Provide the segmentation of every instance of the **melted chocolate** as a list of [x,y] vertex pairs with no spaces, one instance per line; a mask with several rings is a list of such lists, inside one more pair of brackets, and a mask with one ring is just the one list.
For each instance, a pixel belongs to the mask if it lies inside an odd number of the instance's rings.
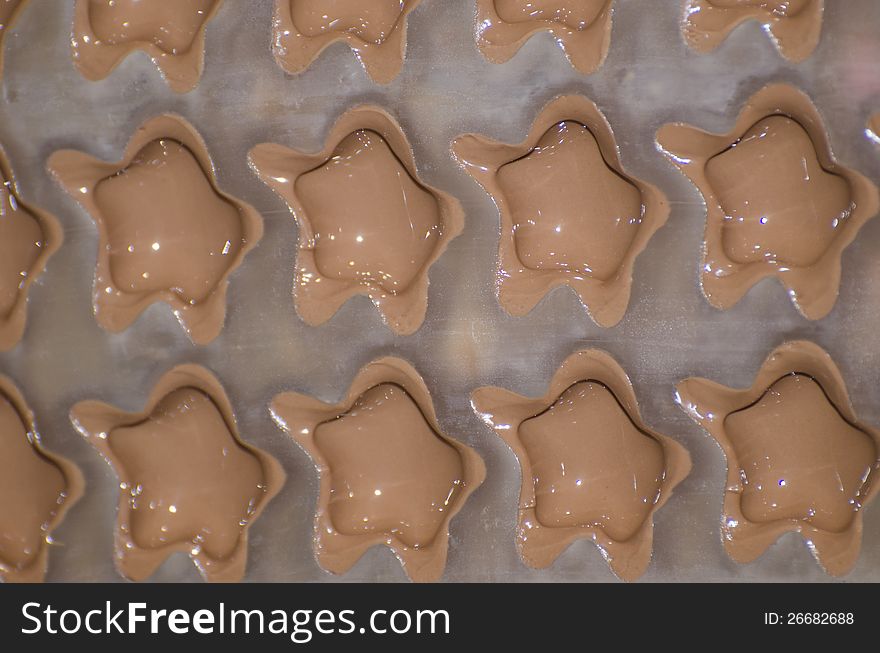
[[872,116],[868,122],[867,131],[868,136],[874,140],[875,142],[880,143],[880,112]]
[[800,124],[785,116],[772,115],[756,123],[726,150],[706,161],[705,176],[718,200],[726,220],[722,230],[722,245],[728,257],[735,263],[768,262],[787,267],[807,267],[817,262],[828,249],[853,209],[849,186],[845,178],[824,170],[818,160],[813,142]]
[[688,0],[685,10],[683,25],[685,39],[691,47],[700,52],[709,52],[717,48],[735,28],[746,21],[755,20],[760,22],[780,53],[789,60],[799,62],[809,57],[819,42],[825,0]]
[[476,29],[477,45],[485,57],[493,63],[503,63],[513,57],[526,41],[538,32],[548,31],[560,45],[571,63],[579,71],[588,75],[599,68],[606,57],[610,42],[612,17],[612,0],[477,0]]
[[809,319],[820,319],[830,312],[838,296],[841,254],[880,205],[876,187],[861,174],[834,161],[818,112],[805,95],[787,85],[770,85],[749,99],[731,132],[716,136],[686,125],[666,125],[657,133],[658,144],[672,161],[699,189],[707,204],[707,221],[701,282],[704,294],[714,306],[725,309],[735,305],[755,283],[767,276],[777,277],[787,289],[799,311]]
[[19,342],[23,334],[26,321],[27,297],[31,284],[43,271],[49,258],[57,251],[63,240],[63,230],[55,217],[23,201],[19,194],[16,182],[5,154],[0,148],[0,350],[9,350]]
[[103,79],[129,54],[137,50],[145,51],[160,70],[174,92],[188,92],[197,85],[204,65],[204,43],[206,24],[215,15],[221,4],[219,0],[77,0],[71,44],[74,62],[82,75],[91,80]]
[[273,51],[278,64],[287,72],[298,73],[305,69],[328,47],[336,41],[343,41],[351,48],[373,81],[386,85],[399,74],[403,64],[406,42],[406,25],[408,14],[416,8],[421,0],[276,0],[273,34]]
[[120,481],[116,537],[116,562],[121,573],[132,580],[145,580],[172,552],[187,552],[207,581],[239,581],[244,573],[247,554],[247,530],[284,483],[284,473],[274,457],[241,441],[229,401],[216,378],[200,366],[183,365],[164,375],[154,389],[144,412],[132,414],[95,401],[76,403],[70,416],[77,429],[111,463]]
[[286,201],[298,223],[300,231],[293,295],[299,315],[309,324],[318,325],[329,319],[349,297],[360,294],[369,296],[393,331],[407,335],[421,327],[427,307],[428,270],[463,227],[463,211],[455,198],[419,181],[410,145],[396,121],[377,107],[360,107],[345,114],[333,128],[322,153],[306,154],[274,144],[259,144],[250,153],[250,161],[262,179]]
[[498,168],[497,182],[510,207],[516,253],[526,267],[536,270],[566,270],[605,281],[615,275],[642,222],[642,197],[638,187],[607,165],[597,141],[588,128],[579,122],[562,121],[549,128],[527,155]]
[[203,141],[189,124],[177,116],[165,115],[144,123],[129,143],[122,161],[108,164],[77,151],[58,151],[48,160],[51,172],[90,214],[98,227],[100,242],[94,294],[96,316],[101,325],[114,332],[127,328],[149,304],[159,300],[169,304],[193,341],[202,345],[216,337],[222,328],[225,316],[225,296],[229,276],[262,236],[262,219],[253,207],[218,190],[212,164]]
[[66,513],[81,497],[84,487],[83,475],[73,463],[43,449],[34,423],[34,419],[21,394],[9,379],[0,376],[0,580],[8,582],[38,582],[43,580],[47,569],[51,533],[62,521]]
[[[443,233],[438,200],[410,175],[383,138],[377,132],[360,130],[350,134],[339,143],[328,161],[318,168],[303,174],[294,181],[294,189],[312,223],[314,233],[316,265],[322,276],[376,286],[395,294],[405,291],[423,270]],[[347,193],[348,197],[341,198],[340,191]]]
[[737,391],[701,378],[687,379],[677,386],[677,400],[684,411],[718,441],[728,461],[728,474],[722,522],[722,540],[729,555],[738,562],[749,562],[760,556],[785,532],[796,531],[808,542],[811,553],[830,575],[846,575],[857,562],[861,541],[863,508],[874,498],[880,486],[874,481],[880,464],[880,430],[859,423],[850,404],[842,376],[827,353],[812,343],[799,341],[785,344],[774,351],[762,365],[751,388]]
[[367,365],[358,373],[344,401],[332,406],[293,392],[276,395],[271,408],[274,418],[312,458],[320,474],[320,491],[315,520],[315,551],[320,566],[333,573],[343,573],[350,569],[368,548],[380,543],[389,546],[402,562],[405,572],[414,581],[438,580],[446,564],[450,521],[485,477],[485,467],[479,455],[469,447],[442,434],[438,426],[431,399],[422,379],[410,365],[397,358],[383,358]]
[[477,135],[462,135],[453,144],[453,154],[469,173],[492,197],[500,212],[501,226],[497,279],[499,302],[513,315],[527,314],[554,286],[569,285],[578,295],[594,320],[602,326],[614,326],[624,315],[629,299],[634,261],[655,231],[666,222],[669,210],[665,196],[657,187],[627,175],[620,164],[615,139],[608,123],[593,103],[580,96],[564,96],[549,103],[537,117],[525,141],[511,146]]
[[643,574],[652,558],[653,514],[670,498],[673,488],[687,476],[691,467],[689,453],[675,441],[651,430],[642,423],[633,389],[625,373],[610,356],[597,350],[585,350],[568,357],[555,373],[546,396],[534,400],[497,387],[482,387],[472,394],[472,406],[516,454],[522,471],[517,542],[523,561],[531,567],[548,567],[574,539],[589,538],[601,549],[614,573],[624,580],[634,580]]
[[[409,547],[428,546],[437,535],[445,519],[445,513],[457,500],[464,472],[460,453],[434,431],[415,402],[400,386],[384,383],[372,387],[361,395],[346,413],[316,426],[314,438],[315,446],[326,460],[331,473],[331,496],[328,507],[330,519],[337,531],[346,535],[389,533]],[[393,456],[375,456],[374,451],[394,452]]]

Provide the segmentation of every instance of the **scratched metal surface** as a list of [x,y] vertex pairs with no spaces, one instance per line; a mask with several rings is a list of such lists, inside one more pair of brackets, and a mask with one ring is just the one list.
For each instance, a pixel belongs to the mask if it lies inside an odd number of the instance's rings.
[[[821,43],[812,58],[795,67],[780,57],[756,23],[741,27],[712,55],[688,52],[679,32],[681,0],[617,0],[611,49],[605,65],[591,77],[576,73],[547,34],[532,39],[508,65],[489,65],[474,46],[472,0],[427,0],[411,15],[404,72],[386,88],[371,83],[346,46],[337,43],[299,77],[286,75],[276,66],[269,49],[271,2],[227,1],[207,29],[206,71],[197,90],[183,96],[172,93],[144,54],[132,55],[104,82],[88,83],[72,67],[68,45],[73,3],[32,0],[8,37],[0,116],[0,140],[7,148],[25,198],[55,213],[64,225],[66,242],[30,295],[29,323],[22,345],[0,357],[0,370],[17,381],[34,409],[46,446],[72,458],[86,472],[88,492],[56,533],[48,580],[120,580],[112,562],[112,535],[117,487],[111,469],[73,430],[66,415],[72,403],[94,397],[133,410],[141,408],[153,383],[172,365],[190,360],[214,369],[231,396],[243,436],[280,458],[290,479],[252,529],[248,581],[332,581],[315,563],[310,544],[317,481],[311,462],[271,421],[266,405],[275,393],[292,388],[332,402],[342,397],[359,366],[390,353],[410,360],[427,378],[443,429],[475,447],[486,460],[489,477],[452,523],[446,581],[608,581],[614,579],[593,544],[577,542],[547,571],[530,570],[521,563],[513,542],[520,469],[512,455],[470,410],[469,391],[493,383],[530,395],[542,394],[557,364],[578,347],[602,347],[631,374],[646,422],[686,444],[694,458],[694,471],[656,518],[654,558],[644,581],[827,580],[797,535],[787,535],[754,564],[736,565],[722,551],[718,530],[725,468],[721,450],[673,404],[673,382],[690,375],[707,376],[737,387],[747,385],[768,351],[788,338],[809,338],[829,350],[844,372],[858,415],[880,425],[880,219],[871,222],[845,254],[840,299],[830,317],[812,324],[798,315],[780,285],[765,280],[733,309],[722,313],[706,304],[697,284],[705,206],[696,190],[655,150],[653,134],[666,121],[684,121],[717,131],[728,129],[747,96],[769,81],[790,81],[808,92],[823,114],[837,158],[880,182],[880,147],[863,134],[868,114],[880,110],[880,4],[874,0],[829,0]],[[512,142],[521,140],[537,112],[554,94],[581,92],[599,104],[615,130],[626,169],[661,186],[671,199],[672,216],[637,262],[630,310],[617,328],[601,329],[591,322],[570,291],[558,288],[527,317],[511,318],[501,310],[492,291],[499,218],[491,201],[450,159],[449,142],[459,133],[475,131]],[[412,337],[395,337],[365,298],[349,302],[328,324],[311,329],[297,317],[290,297],[297,230],[284,204],[247,169],[246,151],[263,140],[315,151],[340,113],[361,102],[375,102],[398,116],[412,142],[423,179],[459,197],[467,212],[467,228],[430,272],[429,309],[424,327]],[[192,346],[164,304],[152,306],[130,330],[115,336],[102,331],[93,319],[90,296],[97,236],[90,218],[51,181],[44,170],[47,155],[61,147],[77,148],[108,159],[118,159],[134,127],[164,110],[181,113],[199,129],[208,143],[224,189],[254,204],[265,218],[266,237],[231,279],[227,326],[209,347]],[[849,580],[880,580],[880,504],[866,511],[863,553]],[[406,577],[388,549],[373,548],[341,581],[403,581]],[[199,580],[194,566],[182,555],[166,562],[154,580]]]

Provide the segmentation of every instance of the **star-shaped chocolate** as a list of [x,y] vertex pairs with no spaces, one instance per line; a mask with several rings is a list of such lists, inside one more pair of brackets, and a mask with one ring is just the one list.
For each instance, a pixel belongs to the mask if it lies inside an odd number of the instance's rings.
[[63,232],[58,220],[50,214],[22,200],[10,165],[4,151],[0,147],[0,350],[9,350],[19,342],[23,334],[26,321],[27,297],[30,286],[43,271],[49,259],[63,243]]
[[309,154],[266,142],[251,149],[249,160],[261,179],[286,201],[300,229],[293,293],[297,311],[306,323],[318,326],[332,317],[346,300],[356,295],[368,295],[392,330],[406,336],[420,328],[426,313],[428,297],[428,271],[463,228],[463,210],[459,202],[449,194],[425,184],[418,177],[412,150],[398,122],[378,107],[364,106],[345,112],[332,129],[321,152]]
[[708,209],[700,284],[709,303],[723,310],[735,305],[753,285],[766,277],[775,277],[784,285],[798,310],[808,319],[817,320],[827,315],[835,304],[839,290],[842,254],[868,219],[876,214],[879,204],[877,187],[860,173],[835,162],[819,114],[807,96],[789,85],[773,84],[751,96],[731,131],[719,136],[682,124],[667,125],[658,130],[657,141],[662,151],[699,188]]
[[801,62],[810,56],[819,42],[824,8],[824,0],[687,0],[683,22],[683,32],[688,45],[699,52],[709,52],[716,49],[736,27],[747,21],[759,21],[781,55],[793,62]]
[[519,500],[516,545],[524,562],[534,568],[548,567],[575,539],[591,539],[599,548],[614,573],[623,580],[635,580],[645,572],[652,556],[653,514],[668,501],[674,488],[687,476],[692,466],[687,450],[672,439],[648,428],[642,421],[633,388],[625,372],[610,355],[596,349],[579,351],[565,359],[554,375],[545,396],[531,399],[498,387],[481,387],[472,394],[472,407],[512,450],[520,463],[522,477]]
[[206,26],[220,8],[221,0],[76,0],[71,44],[74,63],[83,76],[93,81],[107,77],[117,65],[131,53],[139,50],[145,52],[159,69],[169,86],[174,92],[183,93],[190,91],[198,84],[204,65],[204,46]]
[[435,581],[443,574],[447,556],[450,521],[485,478],[485,465],[475,450],[441,433],[427,386],[417,372],[403,360],[386,356],[361,368],[343,401],[332,405],[292,392],[276,395],[270,408],[277,423],[309,454],[318,470],[320,485],[315,521],[315,555],[322,568],[338,575],[350,569],[369,547],[383,543],[394,551],[411,581]]
[[622,167],[611,127],[594,103],[581,96],[563,96],[552,101],[538,114],[525,141],[511,146],[474,133],[458,137],[452,145],[453,154],[460,164],[491,196],[499,210],[501,223],[496,286],[500,304],[512,315],[525,315],[552,289],[563,284],[572,288],[597,324],[608,328],[621,320],[628,306],[635,258],[643,251],[652,235],[666,222],[670,210],[664,195],[656,186],[628,175]]
[[262,218],[252,206],[218,189],[213,164],[203,140],[189,123],[178,116],[167,114],[145,121],[128,143],[122,161],[108,163],[74,150],[56,151],[49,159],[48,168],[65,189],[89,212],[100,234],[93,296],[96,318],[103,327],[113,332],[125,330],[152,302],[167,302],[194,344],[208,343],[220,333],[225,319],[228,278],[263,235]]
[[152,390],[144,411],[131,413],[98,401],[77,402],[70,414],[74,426],[110,463],[118,477],[120,490],[115,533],[116,564],[121,574],[133,580],[147,579],[173,552],[187,553],[207,581],[236,582],[242,579],[246,567],[248,530],[283,484],[286,477],[279,463],[269,454],[241,440],[229,399],[219,381],[205,368],[192,364],[178,366],[163,376]]
[[28,0],[0,0],[0,74],[2,74],[4,55],[4,44],[6,35],[18,18],[27,1]]
[[581,73],[591,74],[601,66],[608,52],[611,35],[613,0],[477,0],[476,23],[475,29],[477,44],[483,55],[492,63],[504,63],[514,56],[525,43],[538,32],[548,31],[562,49],[571,64]]
[[736,562],[750,562],[764,553],[783,533],[794,531],[805,539],[813,556],[830,575],[848,574],[858,559],[862,533],[862,511],[878,492],[877,473],[880,466],[880,430],[859,422],[852,408],[841,373],[827,353],[812,342],[793,341],[779,347],[764,361],[751,387],[740,391],[698,377],[678,383],[676,402],[719,443],[726,457],[728,469],[721,528],[722,544]]
[[345,42],[350,47],[373,81],[382,84],[390,83],[399,73],[403,65],[406,46],[406,28],[408,16],[422,0],[320,0],[275,0],[275,12],[273,21],[272,48],[277,62],[286,71],[294,74],[303,71],[329,46],[338,41]]
[[84,479],[79,469],[71,461],[43,449],[33,415],[20,392],[10,379],[0,376],[0,582],[41,582],[47,570],[49,549],[53,541],[51,536],[69,510],[81,498],[84,488]]

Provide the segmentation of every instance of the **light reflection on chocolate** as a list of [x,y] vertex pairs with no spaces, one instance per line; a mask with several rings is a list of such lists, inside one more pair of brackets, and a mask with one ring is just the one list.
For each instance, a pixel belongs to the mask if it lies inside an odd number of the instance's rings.
[[546,568],[576,539],[589,538],[599,547],[613,572],[623,580],[635,580],[645,572],[651,560],[653,533],[653,515],[670,497],[674,488],[687,476],[692,465],[687,450],[670,438],[649,429],[641,420],[632,386],[624,371],[609,355],[598,350],[582,350],[568,357],[555,373],[545,396],[533,400],[499,387],[481,387],[472,394],[472,407],[514,451],[522,470],[516,543],[524,562],[531,567]]
[[427,308],[428,270],[463,228],[463,209],[453,196],[420,182],[410,146],[397,121],[380,109],[366,105],[345,113],[333,128],[322,151],[312,155],[270,143],[258,145],[250,151],[250,162],[263,181],[286,201],[300,228],[293,297],[299,314],[308,324],[317,325],[329,320],[347,299],[359,294],[368,296],[394,331],[405,336],[421,327]]
[[700,52],[709,52],[717,48],[735,28],[747,21],[755,20],[760,22],[764,30],[770,37],[780,54],[794,62],[803,61],[811,55],[820,39],[824,6],[824,0],[688,0],[685,9],[683,24],[684,36],[689,46]]
[[723,543],[730,557],[739,562],[750,562],[764,553],[784,532],[797,532],[804,538],[817,561],[830,575],[848,574],[858,559],[862,533],[862,512],[879,490],[875,477],[880,466],[880,430],[859,422],[852,408],[841,373],[826,352],[811,342],[799,341],[786,343],[772,352],[761,367],[751,388],[738,391],[701,378],[686,379],[677,385],[677,403],[719,443],[727,459],[728,469],[721,529]]
[[63,231],[57,219],[50,214],[22,200],[11,167],[4,151],[0,148],[0,350],[11,350],[20,340],[25,330],[28,292],[32,283],[44,270],[49,258],[58,250],[63,240]]
[[0,376],[0,582],[39,582],[43,580],[47,570],[52,531],[61,523],[67,512],[82,496],[84,489],[84,479],[79,469],[69,460],[44,450],[31,412],[18,388],[8,378]]
[[573,66],[580,72],[587,74],[592,73],[602,65],[610,45],[613,0],[477,0],[476,25],[475,29],[478,48],[491,63],[504,63],[514,56],[518,51],[535,33],[548,31],[558,43]]
[[875,113],[869,120],[867,128],[867,135],[880,145],[880,113]]
[[203,344],[212,341],[222,329],[226,311],[226,292],[229,277],[262,236],[262,219],[253,207],[221,191],[217,186],[214,168],[203,140],[189,123],[177,116],[165,115],[144,122],[129,142],[121,161],[108,163],[73,150],[55,152],[48,161],[49,169],[66,190],[89,212],[99,231],[99,247],[94,290],[95,313],[100,324],[114,333],[126,329],[152,302],[167,302],[193,342]]
[[180,365],[164,375],[153,389],[143,412],[129,413],[98,401],[78,402],[71,411],[71,419],[78,431],[105,457],[119,477],[120,487],[115,537],[117,566],[121,574],[133,580],[146,580],[172,553],[183,552],[189,555],[207,581],[234,582],[241,579],[246,568],[248,530],[283,484],[286,477],[279,463],[267,453],[241,441],[230,402],[218,380],[207,370],[197,365]]
[[775,277],[785,286],[798,310],[809,319],[819,319],[830,313],[838,296],[842,252],[855,238],[864,223],[875,215],[880,204],[877,189],[865,176],[834,161],[819,114],[808,98],[795,88],[780,83],[766,87],[750,98],[729,133],[717,136],[683,124],[666,125],[658,131],[657,142],[664,153],[699,189],[708,207],[701,281],[702,290],[711,304],[723,310],[736,304],[754,284],[766,277]]
[[552,101],[538,114],[525,141],[511,146],[474,133],[458,137],[452,145],[453,154],[462,166],[492,197],[500,213],[501,227],[496,284],[500,304],[512,315],[527,314],[550,290],[561,285],[571,286],[596,322],[608,328],[620,321],[628,308],[634,261],[667,218],[670,209],[663,193],[650,183],[631,177],[623,170],[612,130],[597,106],[582,96],[563,96]]
[[107,77],[118,64],[134,51],[141,50],[147,53],[160,70],[173,91],[183,93],[192,90],[198,83],[204,64],[204,45],[206,24],[220,8],[221,0],[76,0],[71,44],[74,63],[83,76],[94,81]]
[[406,26],[408,14],[417,7],[421,0],[276,0],[273,27],[272,48],[277,62],[288,73],[298,73],[307,68],[328,46],[341,40],[350,47],[373,81],[382,84],[390,83],[399,73],[403,64],[406,46]]
[[473,449],[441,433],[429,393],[421,377],[408,363],[396,358],[381,358],[360,369],[343,401],[332,405],[293,392],[276,395],[270,408],[276,421],[311,457],[321,478],[315,521],[315,554],[321,567],[336,574],[346,573],[369,548],[380,543],[392,548],[412,581],[433,581],[439,579],[445,567],[449,540],[449,523],[486,476],[483,461]]

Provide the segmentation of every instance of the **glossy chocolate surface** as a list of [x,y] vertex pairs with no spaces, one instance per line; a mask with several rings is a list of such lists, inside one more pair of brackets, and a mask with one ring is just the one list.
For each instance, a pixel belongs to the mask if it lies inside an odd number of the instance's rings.
[[9,378],[0,377],[0,582],[41,582],[46,574],[53,530],[61,523],[67,512],[82,496],[85,484],[81,471],[69,460],[46,450],[42,445],[33,415],[21,393]]
[[472,406],[482,419],[506,442],[518,459],[522,473],[516,543],[524,562],[531,567],[546,568],[576,539],[590,539],[597,545],[614,573],[623,580],[635,580],[645,572],[652,557],[653,515],[670,497],[674,488],[688,475],[692,464],[687,450],[671,438],[649,429],[641,419],[633,388],[624,370],[607,354],[598,350],[583,350],[569,356],[557,370],[544,397],[527,398],[500,387],[481,387],[472,393]]
[[562,96],[551,101],[536,118],[525,141],[511,146],[474,133],[457,137],[452,146],[453,155],[469,174],[490,194],[500,213],[500,235],[496,284],[500,304],[512,315],[527,315],[555,286],[566,285],[574,290],[594,321],[607,328],[621,321],[628,306],[635,258],[644,250],[653,234],[665,223],[669,213],[668,201],[656,186],[628,175],[621,165],[613,130],[594,103],[581,96]]
[[607,54],[610,43],[613,7],[613,0],[477,0],[475,31],[478,46],[483,55],[492,63],[503,63],[511,59],[532,36],[543,31],[549,32],[561,47],[569,61],[579,72],[586,74],[594,72],[601,66]]
[[332,317],[347,300],[358,294],[369,297],[393,332],[408,336],[421,326],[427,309],[429,268],[464,227],[463,211],[457,199],[420,181],[411,148],[400,126],[390,115],[377,107],[363,106],[348,111],[335,123],[322,151],[313,155],[270,143],[259,144],[250,151],[250,162],[258,174],[288,205],[300,229],[293,295],[298,313],[310,325],[320,325]]
[[717,441],[726,456],[728,470],[721,527],[722,541],[729,555],[738,562],[749,562],[761,556],[784,533],[791,531],[801,534],[810,551],[826,572],[836,576],[847,574],[856,563],[861,546],[863,510],[876,495],[880,487],[875,478],[880,467],[880,430],[860,422],[854,413],[840,371],[826,352],[809,341],[792,341],[775,349],[761,366],[750,389],[736,390],[702,378],[685,379],[677,385],[677,400],[682,409]]
[[384,84],[391,82],[399,73],[403,65],[406,47],[406,25],[408,16],[419,4],[421,0],[276,0],[272,46],[276,61],[287,72],[298,73],[305,69],[331,44],[341,40],[348,45],[374,82]]
[[437,422],[430,395],[421,377],[407,362],[386,356],[367,365],[359,371],[343,401],[331,405],[291,391],[277,395],[270,406],[275,421],[311,456],[321,479],[315,520],[314,543],[317,560],[325,570],[340,574],[348,571],[369,548],[380,543],[390,547],[400,560],[408,577],[414,581],[438,581],[446,565],[450,521],[462,508],[471,493],[484,481],[485,469],[482,459],[473,449],[443,434]]
[[167,114],[146,121],[132,137],[120,162],[108,163],[81,152],[66,149],[52,154],[47,165],[54,176],[91,216],[98,230],[99,246],[94,287],[94,304],[97,321],[105,328],[116,333],[129,327],[150,304],[161,300],[169,305],[193,342],[202,345],[216,338],[225,321],[228,278],[262,237],[262,219],[253,207],[221,191],[217,185],[213,164],[203,140],[189,123],[174,115]]
[[71,42],[72,54],[75,65],[83,76],[93,81],[107,77],[119,63],[133,52],[139,50],[147,53],[159,69],[173,91],[183,93],[192,90],[198,83],[204,63],[204,42],[207,23],[221,7],[221,0],[77,0]]
[[683,22],[684,37],[690,46],[700,52],[709,52],[716,49],[736,27],[747,21],[758,21],[782,55],[793,62],[801,62],[811,55],[820,40],[825,0],[687,0]]
[[130,413],[97,401],[82,401],[71,409],[71,420],[79,432],[109,461],[118,477],[120,489],[116,525],[116,564],[121,574],[133,580],[146,580],[173,552],[182,552],[189,555],[207,581],[235,582],[243,578],[247,556],[247,530],[284,483],[285,475],[279,463],[272,456],[244,442],[239,435],[230,403],[219,381],[206,369],[196,365],[182,365],[171,370],[157,382],[142,413]]
[[776,84],[767,86],[751,97],[741,112],[732,131],[718,136],[684,124],[665,125],[657,133],[658,144],[667,157],[696,185],[705,200],[707,212],[703,261],[700,269],[702,290],[711,304],[724,310],[738,303],[753,285],[765,277],[775,277],[785,286],[798,310],[810,320],[824,318],[833,308],[839,292],[842,253],[880,206],[877,187],[862,174],[835,161],[820,115],[807,96],[790,85]]

